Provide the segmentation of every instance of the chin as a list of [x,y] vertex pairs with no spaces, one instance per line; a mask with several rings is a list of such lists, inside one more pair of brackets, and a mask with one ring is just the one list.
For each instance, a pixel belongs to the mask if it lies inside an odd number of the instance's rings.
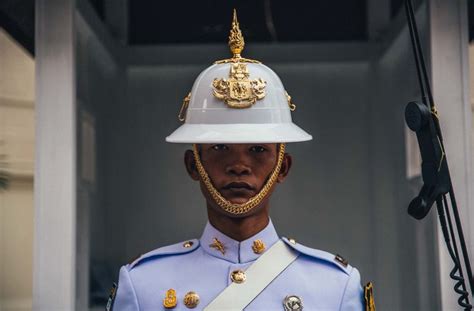
[[226,198],[228,201],[234,204],[243,204],[247,203],[250,199],[251,198],[236,197],[238,198]]
[[222,214],[229,218],[236,219],[241,219],[246,218],[255,214],[259,209],[258,205],[257,207],[254,208],[246,213],[242,214],[231,214],[219,207],[218,208]]
[[[263,205],[261,204],[257,206],[245,213],[241,214],[233,214],[226,211],[224,209],[214,202],[212,202],[211,207],[219,213],[233,219],[240,219],[248,217],[258,213],[262,209]],[[245,203],[249,200],[247,199],[238,200],[234,199],[231,200],[227,199],[232,203],[237,204],[241,204]]]

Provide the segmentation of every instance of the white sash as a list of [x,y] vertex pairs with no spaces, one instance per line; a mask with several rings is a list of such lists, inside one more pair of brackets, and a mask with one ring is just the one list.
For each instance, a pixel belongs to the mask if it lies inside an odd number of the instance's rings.
[[263,254],[245,271],[246,277],[246,281],[240,284],[232,283],[221,292],[203,311],[241,311],[253,301],[276,277],[298,257],[298,253],[294,251],[281,240],[280,240]]

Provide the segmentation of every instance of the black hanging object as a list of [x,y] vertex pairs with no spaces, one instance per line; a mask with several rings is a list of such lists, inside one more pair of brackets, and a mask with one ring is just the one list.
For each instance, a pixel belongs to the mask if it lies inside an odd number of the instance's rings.
[[415,218],[420,220],[425,217],[438,197],[448,193],[450,188],[449,172],[447,168],[447,164],[445,155],[435,130],[432,113],[428,107],[424,104],[416,102],[411,102],[406,106],[405,113],[405,117],[408,127],[416,133],[420,149],[422,160],[422,175],[424,184],[418,196],[411,201],[408,209],[408,213]]
[[[434,203],[436,204],[441,227],[448,251],[455,267],[450,271],[450,276],[455,282],[454,291],[459,294],[458,304],[466,310],[472,309],[469,299],[469,294],[463,274],[463,269],[457,243],[458,238],[469,283],[472,294],[474,288],[472,272],[452,184],[437,112],[434,103],[417,28],[413,7],[411,0],[405,0],[405,4],[410,36],[414,53],[418,79],[422,96],[422,102],[411,102],[406,106],[405,113],[406,122],[409,128],[416,133],[422,160],[422,170],[423,186],[418,196],[411,201],[408,208],[408,213],[416,219],[421,220],[427,215]],[[451,210],[448,203],[451,202]],[[454,218],[455,227],[453,223],[452,218]]]

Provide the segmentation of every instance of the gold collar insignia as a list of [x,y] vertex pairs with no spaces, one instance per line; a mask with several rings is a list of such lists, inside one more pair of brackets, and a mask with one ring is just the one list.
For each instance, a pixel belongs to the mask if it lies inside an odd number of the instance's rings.
[[213,248],[219,251],[224,255],[225,253],[225,247],[221,241],[220,241],[216,238],[214,238],[213,241],[213,243],[208,246],[212,248]]

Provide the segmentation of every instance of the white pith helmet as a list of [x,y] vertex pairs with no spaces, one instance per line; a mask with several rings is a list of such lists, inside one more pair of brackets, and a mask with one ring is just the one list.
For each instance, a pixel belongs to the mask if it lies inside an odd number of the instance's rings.
[[258,61],[242,58],[240,54],[244,47],[244,40],[238,25],[235,9],[229,40],[229,45],[234,57],[229,59],[218,61],[203,71],[197,78],[190,93],[184,100],[178,118],[185,123],[166,138],[166,142],[179,143],[283,143],[307,141],[313,137],[292,122],[291,113],[295,108],[281,81],[275,72]]

